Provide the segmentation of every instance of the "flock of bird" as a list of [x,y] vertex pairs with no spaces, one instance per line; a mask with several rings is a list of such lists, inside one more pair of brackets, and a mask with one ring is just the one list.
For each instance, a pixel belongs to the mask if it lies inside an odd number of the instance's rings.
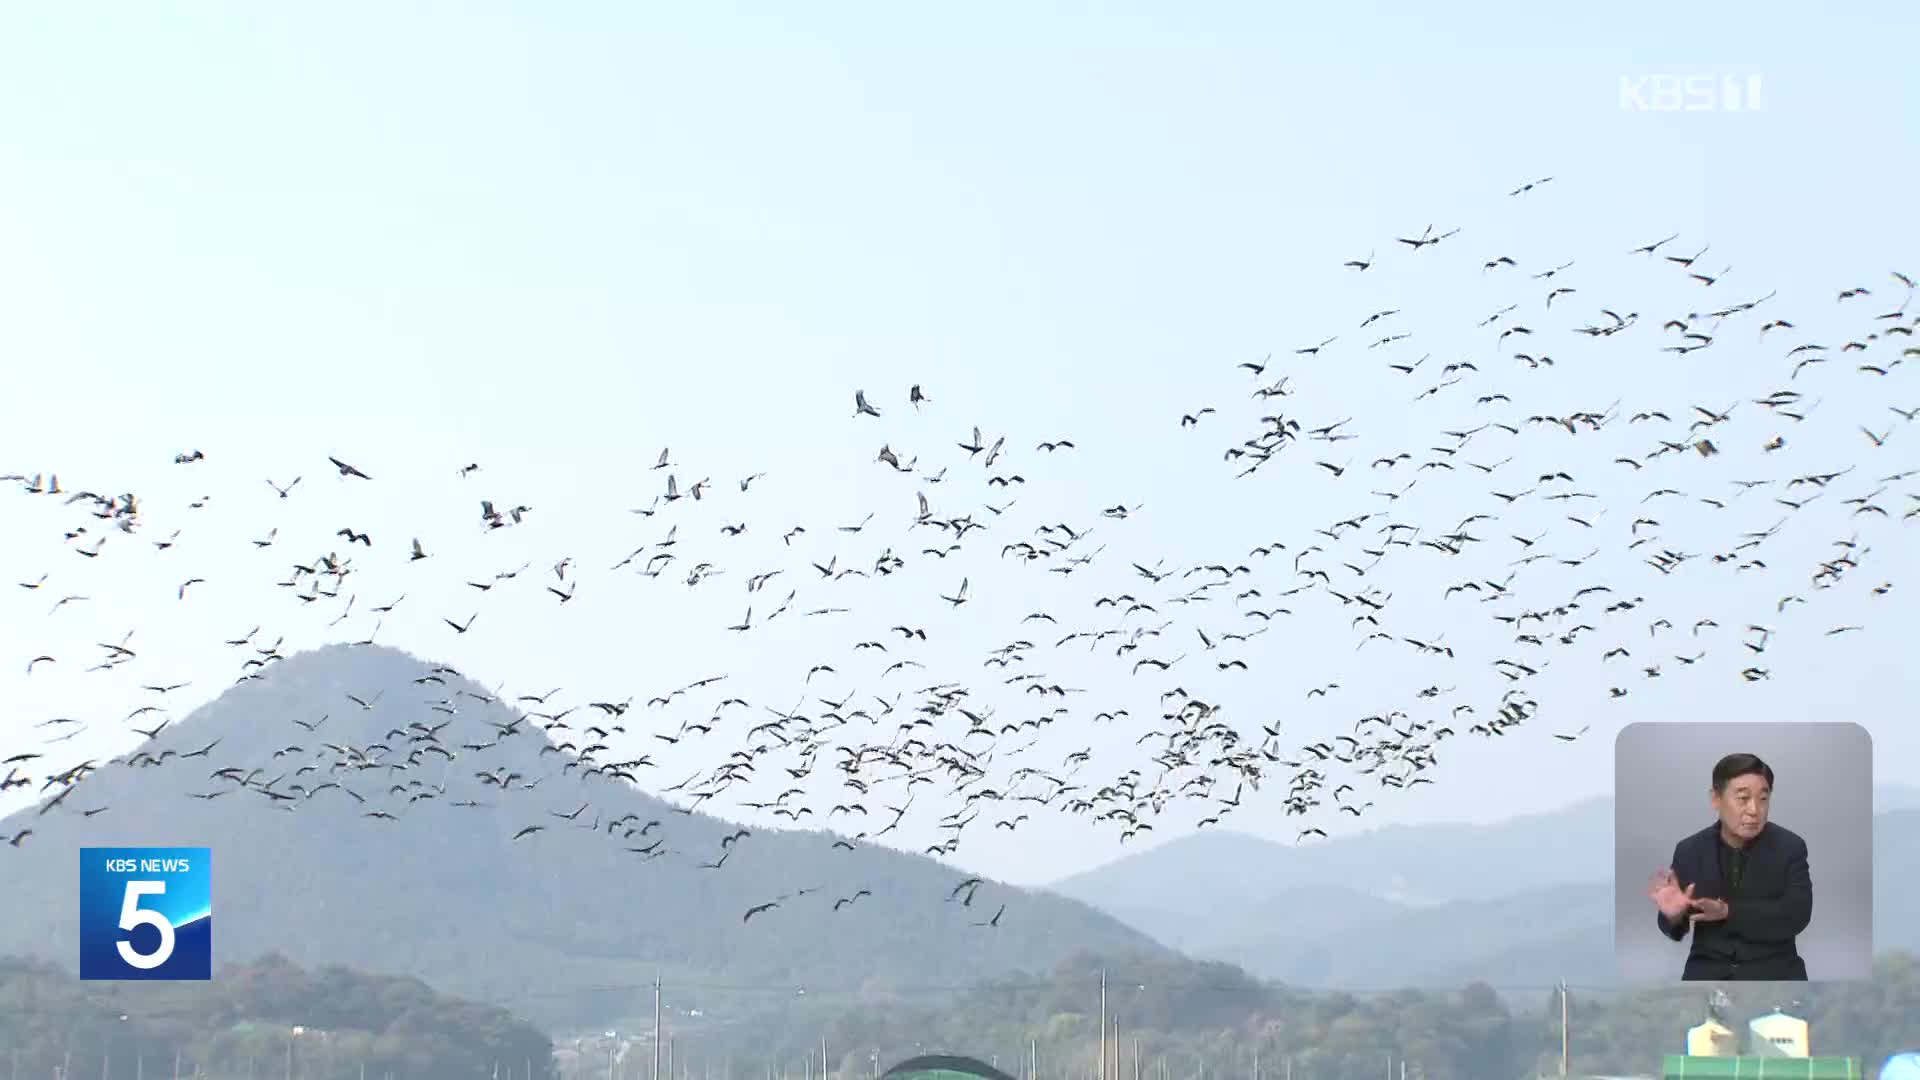
[[[1578,264],[1479,252],[1460,268],[1511,279],[1507,301],[1472,317],[1472,351],[1440,357],[1392,305],[1283,354],[1231,366],[1238,396],[1168,415],[1162,440],[1221,463],[1243,498],[1271,504],[1263,541],[1240,545],[1206,521],[1157,519],[1146,501],[1074,504],[1053,463],[1098,451],[1087,435],[1011,432],[942,414],[935,386],[851,392],[846,425],[873,425],[878,494],[857,520],[784,520],[756,511],[768,473],[720,479],[665,449],[639,467],[653,493],[611,511],[616,548],[560,550],[488,573],[439,575],[439,567],[543,521],[533,501],[487,493],[483,462],[448,462],[437,470],[474,516],[390,536],[354,514],[361,498],[406,470],[327,447],[298,476],[264,477],[219,453],[183,448],[173,465],[197,492],[221,482],[250,487],[275,508],[323,498],[336,521],[309,532],[282,518],[206,525],[227,498],[146,496],[46,469],[0,475],[8,490],[50,512],[5,511],[7,529],[46,529],[47,563],[23,568],[5,617],[60,619],[110,603],[88,580],[102,563],[138,554],[150,579],[192,545],[222,544],[216,565],[238,576],[260,624],[202,649],[239,658],[238,680],[270,682],[295,641],[375,645],[391,616],[418,612],[408,648],[425,655],[483,635],[543,648],[594,594],[677,587],[720,638],[713,667],[756,667],[612,693],[492,693],[442,664],[400,686],[352,688],[311,716],[287,716],[289,763],[220,759],[221,737],[192,746],[167,744],[172,698],[192,681],[146,667],[139,630],[100,644],[83,637],[19,660],[14,678],[126,678],[132,712],[111,718],[137,743],[109,760],[62,760],[60,744],[102,720],[28,717],[1,728],[0,791],[30,789],[41,801],[2,841],[20,848],[47,814],[92,815],[85,779],[103,769],[179,769],[182,796],[252,798],[289,813],[316,799],[349,800],[364,818],[389,821],[420,800],[453,801],[444,775],[470,776],[495,799],[561,782],[487,755],[530,739],[553,776],[623,781],[723,818],[734,804],[789,825],[845,826],[838,848],[884,840],[921,804],[939,813],[927,854],[951,858],[971,828],[1018,830],[1036,814],[1078,813],[1137,837],[1175,805],[1210,826],[1269,788],[1304,840],[1327,835],[1320,813],[1361,817],[1377,798],[1435,782],[1447,743],[1513,737],[1558,712],[1575,718],[1545,732],[1569,742],[1649,680],[1686,674],[1764,685],[1798,638],[1862,630],[1818,614],[1835,596],[1885,597],[1895,586],[1870,568],[1920,515],[1920,457],[1901,458],[1920,400],[1901,380],[1915,356],[1914,281],[1898,272],[1836,290],[1827,311],[1782,318],[1772,294],[1717,303],[1724,276],[1671,236],[1621,250],[1635,267],[1693,292],[1654,315],[1590,299]],[[674,852],[666,825],[566,798],[511,832],[518,845],[560,828],[594,829],[643,860],[678,854],[720,871],[752,830],[730,832],[718,851]],[[1741,362],[1706,402],[1632,380],[1614,383],[1620,400],[1570,400],[1559,370],[1655,360],[1676,370],[1729,351]],[[1406,388],[1407,417],[1378,424],[1306,384],[1362,369]],[[1431,228],[1392,239],[1398,261],[1443,260],[1472,234]],[[1343,641],[1365,673],[1294,669],[1274,671],[1307,643],[1323,652]],[[334,736],[327,716],[409,710],[375,738]],[[666,784],[656,757],[697,742],[713,747],[692,776]],[[154,579],[173,603],[191,603],[213,569]],[[1391,261],[1370,252],[1339,272],[1379,276]],[[946,899],[970,908],[981,880],[970,877]],[[808,891],[753,905],[749,921]]]

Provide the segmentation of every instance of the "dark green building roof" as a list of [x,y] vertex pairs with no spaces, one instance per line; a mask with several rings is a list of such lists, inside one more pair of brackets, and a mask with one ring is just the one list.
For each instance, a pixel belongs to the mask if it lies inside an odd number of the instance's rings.
[[979,1059],[949,1055],[930,1055],[909,1059],[893,1066],[883,1074],[882,1080],[1015,1080],[1012,1076]]

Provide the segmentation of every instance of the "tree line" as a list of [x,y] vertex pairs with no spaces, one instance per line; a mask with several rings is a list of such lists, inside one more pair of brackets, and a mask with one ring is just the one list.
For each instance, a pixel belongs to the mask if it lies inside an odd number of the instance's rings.
[[[1562,1049],[1562,1003],[1558,989],[1514,997],[1481,983],[1450,991],[1407,990],[1378,994],[1305,991],[1259,980],[1232,965],[1184,959],[1081,956],[1046,974],[994,980],[943,1000],[871,989],[854,999],[779,994],[777,1003],[694,995],[699,1008],[680,1008],[666,1026],[676,1064],[669,1080],[758,1080],[820,1076],[823,1044],[834,1080],[861,1080],[919,1053],[953,1053],[976,1057],[1024,1079],[1037,1064],[1037,1080],[1090,1080],[1098,1076],[1101,975],[1106,974],[1111,1080],[1301,1080],[1399,1080],[1403,1067],[1408,1080],[1496,1080],[1558,1074]],[[1873,980],[1860,983],[1729,986],[1724,1022],[1738,1033],[1755,1017],[1780,1007],[1810,1022],[1814,1053],[1860,1057],[1870,1072],[1893,1053],[1920,1048],[1920,963],[1910,954],[1890,953],[1879,959]],[[1685,1053],[1685,1031],[1707,1017],[1709,986],[1674,986],[1631,991],[1567,990],[1567,1055],[1570,1075],[1658,1075],[1663,1054]],[[605,1053],[584,1052],[560,1071],[569,1080],[592,1080],[610,1075]],[[650,1080],[651,1055],[636,1071],[617,1065],[611,1080]],[[631,1027],[644,1041],[651,1017],[641,1017]]]
[[337,967],[302,969],[275,954],[249,964],[228,966],[207,982],[79,982],[70,972],[43,961],[0,957],[0,1076],[10,1080],[242,1080],[467,1080],[498,1075],[504,1080],[552,1080],[552,1042],[544,1032],[504,1010],[440,995],[416,979],[366,974]]
[[[1259,980],[1232,965],[1158,956],[1079,956],[1045,973],[1010,977],[939,995],[875,982],[855,992],[810,994],[667,988],[665,1080],[863,1080],[908,1057],[937,1052],[971,1055],[1033,1080],[1096,1080],[1101,980],[1105,976],[1111,1080],[1392,1080],[1498,1080],[1556,1074],[1560,1066],[1562,1001],[1557,990],[1513,998],[1481,983],[1450,991],[1405,990],[1381,994],[1305,991]],[[283,1080],[652,1080],[651,1008],[624,1025],[620,1038],[554,1039],[506,1010],[440,995],[418,980],[325,967],[305,970],[276,955],[225,969],[207,983],[82,983],[51,963],[0,958],[0,1080],[165,1080]],[[1880,958],[1872,981],[1837,984],[1731,986],[1725,1021],[1738,1032],[1752,1016],[1783,1007],[1811,1022],[1815,1053],[1859,1056],[1871,1070],[1892,1053],[1920,1048],[1920,959],[1895,952]],[[1568,990],[1568,1065],[1574,1075],[1655,1074],[1662,1054],[1683,1052],[1685,1030],[1706,1017],[1708,986],[1617,992]]]

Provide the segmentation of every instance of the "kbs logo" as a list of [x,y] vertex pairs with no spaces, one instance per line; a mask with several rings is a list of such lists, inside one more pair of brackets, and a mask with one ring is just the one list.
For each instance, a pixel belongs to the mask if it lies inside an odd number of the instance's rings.
[[1632,112],[1758,112],[1761,107],[1762,80],[1759,74],[1741,76],[1698,74],[1650,74],[1635,76],[1622,76],[1619,81],[1619,102],[1621,110]]
[[212,977],[210,848],[84,848],[80,850],[79,908],[80,976],[81,980],[207,980]]

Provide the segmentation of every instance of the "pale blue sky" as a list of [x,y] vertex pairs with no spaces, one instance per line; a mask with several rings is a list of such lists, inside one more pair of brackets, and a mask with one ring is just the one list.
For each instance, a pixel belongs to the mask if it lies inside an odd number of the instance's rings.
[[[1847,285],[1894,297],[1888,270],[1918,272],[1916,94],[1903,74],[1917,15],[1892,4],[1814,11],[1784,4],[1363,6],[1225,4],[334,4],[321,13],[237,3],[144,7],[71,3],[0,12],[0,364],[0,472],[59,470],[68,486],[140,490],[156,508],[215,493],[224,547],[181,551],[214,585],[180,605],[175,572],[139,558],[77,566],[46,510],[0,495],[0,562],[24,581],[50,569],[101,600],[59,633],[82,648],[133,627],[209,694],[232,669],[217,641],[261,623],[298,646],[341,636],[270,589],[280,562],[238,575],[250,535],[354,524],[393,546],[419,534],[454,564],[438,592],[389,567],[361,581],[360,609],[408,593],[381,639],[447,660],[509,691],[641,698],[724,669],[773,704],[820,641],[724,635],[747,600],[739,580],[780,556],[779,530],[804,519],[817,541],[874,507],[907,521],[917,485],[869,464],[880,442],[931,456],[979,424],[1025,454],[1026,507],[1078,522],[1116,501],[1150,505],[1126,530],[1100,521],[1112,592],[1128,560],[1209,563],[1369,508],[1307,471],[1230,482],[1219,450],[1258,427],[1238,363],[1276,354],[1305,388],[1288,409],[1324,423],[1358,413],[1372,441],[1451,426],[1406,404],[1408,383],[1360,347],[1359,319],[1391,306],[1445,358],[1475,356],[1497,381],[1517,374],[1473,327],[1507,297],[1477,264],[1507,252],[1531,270],[1573,261],[1582,299],[1643,313],[1632,366],[1598,355],[1554,372],[1596,408],[1719,406],[1773,389],[1782,349],[1741,332],[1703,359],[1659,355],[1656,324],[1707,294],[1625,251],[1666,235],[1726,276],[1715,302],[1762,296],[1811,335]],[[1617,723],[1666,715],[1852,716],[1875,730],[1882,754],[1920,751],[1908,723],[1916,580],[1878,600],[1838,599],[1816,626],[1870,620],[1869,636],[1798,641],[1767,686],[1667,679],[1610,702],[1602,675],[1565,671],[1553,718],[1525,738],[1449,745],[1442,782],[1378,810],[1380,820],[1493,819],[1605,791]],[[665,531],[624,512],[657,492],[662,445],[729,496],[736,478],[765,469],[754,512],[704,505],[683,537],[752,516],[758,547],[707,593],[663,581],[597,580],[621,555]],[[1302,691],[1356,656],[1336,607],[1337,641],[1304,617],[1224,699],[1243,730],[1282,715],[1298,730],[1342,730],[1381,702],[1307,706]],[[915,564],[912,602],[868,589],[882,626],[971,574],[977,636],[939,657],[968,672],[1034,603],[1033,575],[992,558],[999,538],[968,568]],[[974,837],[958,861],[1021,881],[1046,881],[1114,856],[1117,844],[1078,820]],[[120,733],[74,740],[79,756],[123,750],[127,688],[2,660],[0,681],[16,724],[86,710]],[[457,641],[437,621],[475,610],[453,578],[573,555],[583,567],[581,597],[561,619],[538,591]],[[1762,77],[1761,112],[1622,112],[1619,78],[1658,71]],[[1891,385],[1920,393],[1910,367],[1868,387],[1839,375],[1815,394],[1882,427]],[[46,603],[8,588],[0,644],[24,661],[43,648]],[[1093,744],[1125,768],[1138,728],[1060,732],[1029,752],[1046,760]],[[1897,437],[1876,453],[1836,416],[1825,459],[1920,467]],[[482,538],[470,519],[484,495],[537,507],[534,528]],[[1686,600],[1769,608],[1776,597],[1723,572],[1687,586]],[[1156,703],[1090,667],[1054,669],[1147,717]],[[1870,575],[1899,583],[1916,533],[1887,526]],[[323,459],[337,452],[381,479],[347,506]],[[1414,266],[1392,241],[1429,224],[1464,230]],[[1247,416],[1206,436],[1178,430],[1177,415],[1211,402]],[[1627,592],[1666,587],[1631,556],[1601,575]],[[1057,435],[1080,443],[1079,458],[1037,463],[1026,448]],[[1450,679],[1441,669],[1371,676],[1395,693]],[[1235,826],[1291,840],[1270,800]],[[1289,352],[1338,333],[1345,352],[1314,367]],[[1454,612],[1426,599],[1399,611],[1440,630]],[[881,421],[849,420],[856,386],[888,411]],[[298,475],[306,497],[279,503],[262,481]],[[195,446],[211,455],[202,479],[168,463]],[[904,388],[918,381],[934,399],[916,429]],[[1568,747],[1547,738],[1582,721],[1599,736]],[[668,784],[726,749],[661,770]],[[1360,276],[1339,265],[1372,252],[1382,265]],[[1505,192],[1544,175],[1555,180],[1518,200]],[[1631,519],[1638,488],[1607,503]]]

